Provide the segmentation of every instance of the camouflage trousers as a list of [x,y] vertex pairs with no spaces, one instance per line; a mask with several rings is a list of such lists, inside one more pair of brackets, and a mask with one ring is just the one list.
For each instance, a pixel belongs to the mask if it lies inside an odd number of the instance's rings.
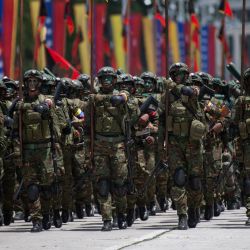
[[249,183],[250,179],[250,140],[249,138],[241,142],[242,156],[241,160],[242,164],[241,177],[243,194],[244,196],[246,209],[247,209],[246,213],[247,217],[250,217],[250,191],[248,186],[248,189],[246,183],[247,179]]
[[[77,203],[82,204],[86,198],[87,195],[86,192],[90,192],[90,196],[92,193],[92,187],[91,183],[85,175],[87,170],[89,166],[86,160],[86,150],[83,145],[78,146],[74,145],[68,145],[63,147],[63,154],[65,173],[63,184],[62,209],[73,210],[73,199]],[[81,180],[84,179],[84,181]]]
[[16,169],[15,160],[11,158],[7,160],[4,160],[3,163],[4,172],[3,179],[3,191],[4,195],[3,204],[3,210],[6,211],[13,211],[13,198],[15,186],[16,174]]
[[134,183],[137,192],[133,195],[129,195],[128,202],[128,207],[131,208],[136,204],[139,206],[143,206],[148,205],[151,203],[149,202],[154,202],[154,198],[156,190],[156,185],[155,178],[153,178],[153,179],[146,191],[147,192],[143,194],[144,185],[146,180],[150,175],[155,166],[155,149],[156,145],[151,145],[145,144],[143,147],[141,146],[136,147],[135,152],[136,150],[136,154],[134,155],[135,159]]
[[[127,190],[126,186],[127,174],[127,164],[124,149],[124,142],[119,142],[121,143],[103,141],[99,140],[95,140],[94,145],[94,153],[95,175],[96,180],[95,182],[97,193],[97,199],[100,205],[101,213],[103,220],[112,220],[112,210],[116,209],[117,214],[121,213],[124,214],[126,213],[127,203],[126,194]],[[114,204],[114,206],[111,205]]]
[[[170,135],[169,138],[169,143],[168,147],[169,151],[169,158],[170,172],[173,185],[171,191],[171,196],[176,206],[178,215],[187,213],[187,208],[189,207],[196,208],[200,207],[201,202],[203,197],[201,188],[196,190],[192,189],[190,184],[193,177],[198,177],[201,181],[203,173],[202,164],[203,164],[202,145],[201,141],[192,141],[187,138]],[[174,179],[175,174],[178,169],[184,169],[186,176],[186,185],[181,187],[176,185]]]
[[52,157],[51,152],[51,148],[45,144],[29,144],[24,146],[23,153],[23,158],[22,175],[24,179],[24,186],[26,191],[30,185],[35,184],[39,186],[39,194],[38,198],[34,201],[29,201],[29,209],[31,216],[32,220],[41,220],[43,212],[42,208],[44,204],[49,203],[53,196],[52,191],[52,184],[54,181],[54,173]]
[[[169,189],[168,187],[170,183],[169,182],[169,171],[167,170],[159,174],[156,178],[156,192],[158,200],[159,200],[168,196]],[[163,126],[159,126],[159,130],[158,141],[155,152],[155,159],[156,164],[161,160],[165,159],[164,140],[165,136],[164,135],[164,128]]]

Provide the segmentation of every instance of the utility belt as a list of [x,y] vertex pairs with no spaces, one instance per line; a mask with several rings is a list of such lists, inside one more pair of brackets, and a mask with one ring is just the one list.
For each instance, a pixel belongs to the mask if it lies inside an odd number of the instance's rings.
[[25,144],[23,145],[23,149],[26,150],[34,150],[47,148],[51,148],[51,144],[50,142],[48,143],[37,143],[33,144],[35,143]]
[[85,144],[84,142],[80,143],[74,144],[73,143],[72,148],[77,149],[83,149]]
[[97,134],[95,136],[96,140],[107,142],[114,143],[124,142],[125,138],[124,136],[105,136]]

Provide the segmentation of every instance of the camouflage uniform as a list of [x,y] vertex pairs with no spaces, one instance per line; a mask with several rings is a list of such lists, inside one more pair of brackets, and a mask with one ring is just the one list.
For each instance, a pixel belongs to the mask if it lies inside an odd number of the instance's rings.
[[190,227],[195,227],[199,220],[197,210],[200,206],[202,198],[201,181],[203,173],[202,165],[203,163],[203,158],[202,154],[203,150],[201,139],[206,127],[199,121],[203,121],[203,115],[197,101],[197,92],[196,88],[188,87],[180,83],[185,83],[187,81],[189,73],[186,64],[178,63],[170,66],[170,76],[177,84],[174,83],[169,94],[169,109],[168,122],[169,138],[168,147],[170,171],[173,184],[171,191],[171,195],[177,209],[177,213],[179,217],[179,229],[187,229],[187,211],[189,216],[188,223]]
[[107,231],[112,229],[111,223],[112,215],[112,201],[113,201],[117,211],[119,228],[126,228],[125,217],[127,204],[126,195],[126,186],[127,172],[126,159],[124,149],[124,127],[123,122],[126,115],[126,96],[118,94],[114,96],[112,93],[116,79],[116,75],[114,69],[109,67],[105,67],[99,70],[98,75],[101,87],[100,93],[91,96],[89,105],[86,110],[86,132],[90,135],[90,115],[91,105],[93,105],[94,113],[95,134],[94,147],[94,158],[95,170],[96,186],[98,202],[100,203],[101,212],[104,223],[103,230]]
[[51,149],[51,142],[50,123],[53,119],[55,135],[56,133],[59,137],[58,125],[57,119],[52,101],[39,94],[39,86],[41,85],[42,77],[40,72],[35,70],[28,70],[24,76],[26,90],[28,93],[25,97],[24,101],[18,105],[18,110],[16,114],[16,122],[18,119],[19,115],[22,115],[22,122],[23,150],[22,154],[23,162],[22,171],[24,186],[28,196],[29,202],[29,207],[33,224],[32,232],[38,232],[42,230],[41,223],[42,218],[43,218],[41,209],[43,205],[42,204],[50,199],[52,194],[52,185],[54,181],[54,170]]
[[247,93],[243,96],[239,96],[236,101],[235,106],[235,111],[234,122],[238,125],[239,129],[240,145],[238,143],[238,149],[236,150],[242,152],[241,158],[239,158],[240,162],[242,166],[242,172],[243,192],[245,200],[246,208],[247,209],[246,214],[248,218],[245,225],[250,225],[250,139],[249,132],[250,104],[250,92],[249,87],[250,71],[249,67],[244,74],[244,88]]

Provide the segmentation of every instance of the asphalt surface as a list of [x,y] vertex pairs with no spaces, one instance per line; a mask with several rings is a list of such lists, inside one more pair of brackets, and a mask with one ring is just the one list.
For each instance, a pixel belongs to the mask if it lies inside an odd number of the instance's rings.
[[185,250],[199,250],[203,249],[208,250],[222,249],[229,250],[250,250],[250,227],[245,226],[246,217],[244,208],[239,210],[225,211],[219,216],[210,221],[201,220],[197,228],[183,231],[176,230],[177,222],[176,211],[170,210],[165,213],[159,213],[155,216],[149,218],[149,220],[144,222],[137,220],[132,227],[125,230],[114,229],[110,232],[100,232],[102,224],[100,215],[95,215],[95,217],[87,217],[81,220],[75,219],[75,221],[64,225],[60,230],[53,227],[48,231],[44,231],[40,233],[30,233],[31,223],[25,223],[22,221],[17,221],[9,226],[4,226],[0,227],[0,250],[6,249],[17,250],[61,249],[64,250],[75,249],[92,249],[96,250],[103,249],[137,249],[150,250],[157,249],[177,250],[185,248]]

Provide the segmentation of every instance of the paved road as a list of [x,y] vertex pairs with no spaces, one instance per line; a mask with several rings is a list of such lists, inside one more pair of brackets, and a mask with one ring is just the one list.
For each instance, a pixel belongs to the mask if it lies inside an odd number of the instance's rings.
[[244,223],[246,219],[245,214],[245,208],[240,210],[226,211],[220,216],[209,222],[203,221],[198,225],[198,228],[185,231],[176,231],[177,219],[175,211],[169,211],[166,213],[160,213],[145,222],[137,220],[133,227],[126,230],[121,230],[115,229],[111,232],[100,232],[101,224],[100,217],[98,216],[81,220],[75,220],[75,222],[65,225],[60,229],[53,228],[49,231],[44,231],[37,234],[33,234],[29,232],[31,224],[21,222],[16,222],[8,227],[0,227],[0,250],[8,249],[13,250],[36,250],[45,249],[80,250],[92,249],[96,250],[103,249],[136,249],[151,250],[155,249],[174,250],[185,248],[185,250],[213,250],[217,249],[234,250],[250,250],[250,227],[246,227]]

